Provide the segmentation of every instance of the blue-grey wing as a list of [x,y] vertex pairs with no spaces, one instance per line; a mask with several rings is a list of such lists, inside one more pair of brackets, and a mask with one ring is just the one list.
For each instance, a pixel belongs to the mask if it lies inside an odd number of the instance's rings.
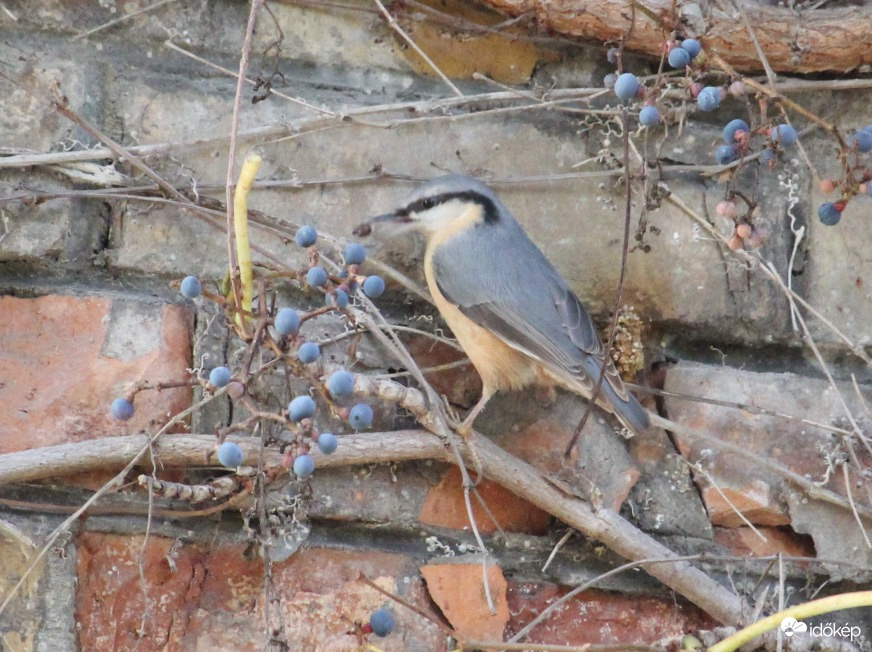
[[580,388],[591,391],[605,362],[605,376],[601,392],[640,431],[647,427],[647,417],[634,398],[629,394],[611,360],[606,358],[603,343],[589,315],[579,300],[541,252],[518,226],[509,224],[501,233],[493,233],[487,238],[475,237],[481,234],[460,234],[433,251],[433,273],[440,292],[468,318],[497,335],[507,344],[531,357],[559,376],[564,375]]

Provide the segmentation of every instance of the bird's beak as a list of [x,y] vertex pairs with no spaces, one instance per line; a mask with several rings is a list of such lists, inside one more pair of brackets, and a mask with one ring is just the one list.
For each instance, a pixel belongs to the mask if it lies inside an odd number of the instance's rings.
[[408,216],[402,215],[398,213],[394,212],[377,216],[371,219],[370,222],[404,222],[409,221]]
[[364,237],[370,235],[372,231],[372,224],[384,222],[401,223],[408,223],[412,221],[407,214],[399,212],[394,212],[377,216],[359,225],[354,229],[353,234],[357,236]]

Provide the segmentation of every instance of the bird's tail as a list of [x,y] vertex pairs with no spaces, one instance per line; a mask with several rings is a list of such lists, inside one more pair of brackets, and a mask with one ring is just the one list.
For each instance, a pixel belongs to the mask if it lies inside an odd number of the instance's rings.
[[[624,426],[636,433],[642,433],[650,427],[648,412],[622,383],[615,369],[611,366],[602,382],[597,399],[597,404],[615,415]],[[586,380],[590,383],[589,378],[597,379],[601,370],[601,362],[591,359],[590,369],[587,369],[589,376]],[[589,398],[592,388],[579,386],[577,390]],[[615,388],[613,383],[617,384],[622,391],[620,393]],[[620,394],[625,394],[625,400]]]
[[[615,396],[609,396],[615,414],[622,424],[637,433],[645,432],[650,426],[650,422],[647,410],[643,408],[636,398],[627,390],[628,399],[625,401],[619,397],[609,384],[608,389]],[[604,381],[603,386],[608,385]]]

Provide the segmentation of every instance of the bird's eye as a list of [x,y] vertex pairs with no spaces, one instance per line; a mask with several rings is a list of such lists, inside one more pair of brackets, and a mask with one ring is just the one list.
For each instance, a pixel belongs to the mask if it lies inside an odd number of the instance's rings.
[[437,204],[433,198],[425,198],[421,201],[421,205],[424,210],[428,210],[434,207]]

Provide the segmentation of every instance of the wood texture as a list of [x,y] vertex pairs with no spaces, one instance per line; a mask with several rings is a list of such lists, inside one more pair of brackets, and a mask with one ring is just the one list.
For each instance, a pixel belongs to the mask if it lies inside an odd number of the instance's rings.
[[[872,5],[829,9],[825,7],[800,13],[784,7],[769,6],[745,0],[741,4],[774,71],[791,73],[848,72],[872,63]],[[479,0],[484,4],[515,17],[525,14],[534,15],[539,31],[615,43],[626,37],[625,47],[629,50],[659,57],[664,40],[671,30],[673,2],[668,0],[512,0]],[[716,52],[740,72],[761,72],[763,68],[740,13],[730,1],[715,2],[678,0],[675,4],[677,15],[686,35],[699,38],[707,50]]]

